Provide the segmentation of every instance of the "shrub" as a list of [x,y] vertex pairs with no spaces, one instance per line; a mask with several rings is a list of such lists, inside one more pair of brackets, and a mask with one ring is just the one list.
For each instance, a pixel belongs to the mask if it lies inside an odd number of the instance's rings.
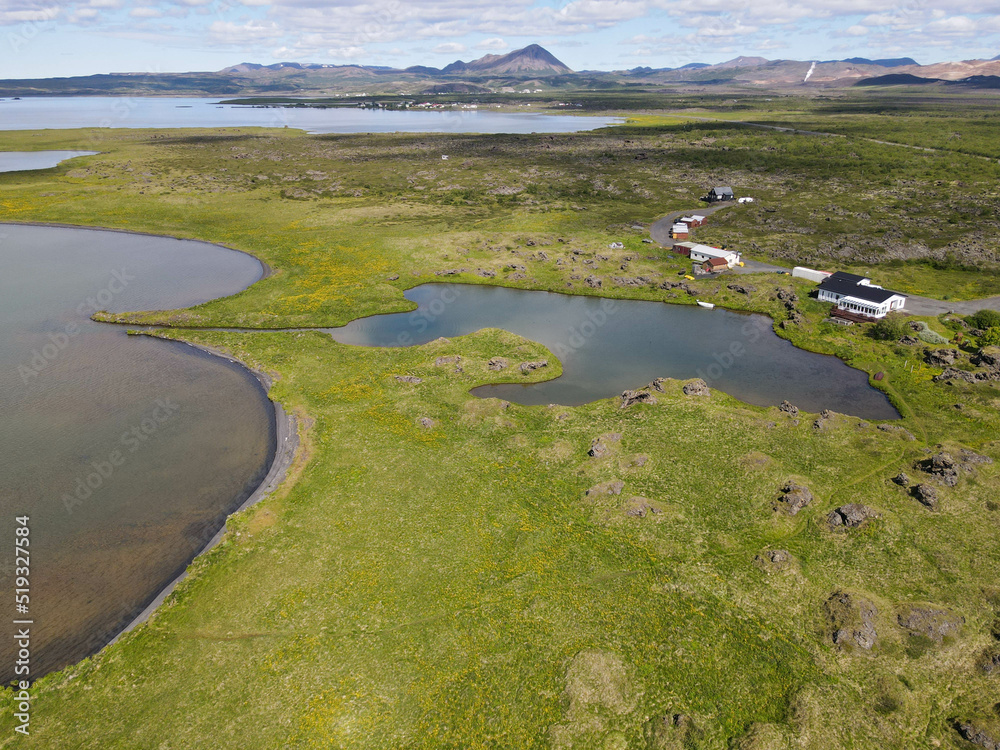
[[980,337],[980,342],[982,346],[1000,346],[1000,327],[996,326],[988,328],[985,332],[984,335]]
[[881,340],[898,340],[909,333],[908,323],[903,316],[897,313],[890,313],[875,323],[870,330],[870,335],[874,338]]
[[982,309],[965,319],[976,328],[985,329],[1000,327],[1000,312],[988,309]]
[[935,344],[944,344],[949,343],[947,339],[934,331],[927,329],[922,331],[918,334],[918,338],[926,343]]

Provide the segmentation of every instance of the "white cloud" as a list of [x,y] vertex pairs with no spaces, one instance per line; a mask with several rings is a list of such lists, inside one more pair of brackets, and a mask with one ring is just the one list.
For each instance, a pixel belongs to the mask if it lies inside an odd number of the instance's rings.
[[485,51],[498,52],[505,51],[510,49],[510,45],[501,38],[499,37],[494,37],[492,38],[486,39],[476,44],[474,49]]
[[129,13],[130,16],[134,18],[144,18],[148,19],[153,18],[162,18],[163,14],[161,11],[151,7],[142,6],[132,9]]
[[781,49],[786,49],[788,45],[786,43],[768,38],[763,41],[756,44],[754,49],[761,51],[765,51]]
[[436,54],[460,54],[466,52],[467,48],[464,44],[456,43],[443,43],[433,48],[432,52]]
[[59,6],[46,3],[24,2],[22,3],[5,3],[0,6],[0,25],[5,25],[29,23],[51,22],[58,18],[62,10]]
[[853,36],[857,37],[864,36],[870,33],[870,30],[866,27],[862,25],[852,25],[846,29],[844,33],[849,36]]
[[936,20],[926,25],[923,29],[925,33],[935,34],[954,35],[966,36],[975,33],[977,29],[977,23],[965,16],[959,15]]
[[358,46],[352,46],[348,47],[332,48],[325,51],[329,58],[335,61],[355,61],[364,60],[366,55],[366,48]]
[[251,21],[241,24],[224,21],[215,21],[209,25],[209,35],[214,43],[242,46],[252,45],[272,41],[282,36],[282,32],[276,24],[257,21]]

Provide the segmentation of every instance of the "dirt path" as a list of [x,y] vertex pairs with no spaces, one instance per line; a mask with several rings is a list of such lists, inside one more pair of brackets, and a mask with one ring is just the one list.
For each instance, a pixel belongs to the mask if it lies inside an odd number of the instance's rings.
[[[674,241],[670,236],[670,230],[676,220],[685,215],[696,214],[708,217],[720,210],[738,205],[735,201],[727,201],[705,208],[698,208],[674,212],[659,220],[650,227],[650,237],[662,246],[669,249],[673,247]],[[785,267],[744,259],[744,266],[732,269],[730,273],[740,274],[755,273],[777,273],[789,271]]]
[[696,214],[707,217],[722,209],[738,205],[735,201],[727,201],[705,208],[697,208],[678,211],[672,213],[654,223],[650,228],[650,237],[665,248],[673,248],[674,241],[670,236],[670,230],[677,219],[685,215]]

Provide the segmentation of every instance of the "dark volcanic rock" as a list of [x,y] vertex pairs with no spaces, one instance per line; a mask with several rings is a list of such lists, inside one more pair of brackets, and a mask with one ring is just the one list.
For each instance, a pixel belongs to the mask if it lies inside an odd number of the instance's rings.
[[901,435],[906,440],[911,441],[915,441],[915,436],[908,430],[898,425],[882,423],[876,426],[878,430],[888,433],[895,433]]
[[648,513],[658,514],[660,511],[656,504],[644,497],[638,496],[629,498],[625,505],[624,511],[626,516],[636,518],[645,518]]
[[602,288],[602,279],[593,275],[590,275],[584,279],[584,283],[588,286],[592,288]]
[[767,550],[757,555],[754,560],[755,564],[766,572],[770,573],[785,570],[791,567],[793,563],[793,559],[791,555],[787,550],[779,549]]
[[979,668],[987,675],[1000,675],[1000,648],[994,646],[986,649],[981,655],[978,661]]
[[686,383],[682,390],[685,395],[700,396],[710,396],[710,389],[705,381],[699,378]]
[[451,355],[449,356],[443,356],[436,358],[435,362],[435,366],[442,366],[450,364],[458,365],[462,358],[458,355]]
[[842,526],[848,528],[856,528],[864,524],[871,519],[878,518],[878,513],[873,509],[862,504],[854,503],[841,506],[831,512],[828,516],[828,521],[831,528],[837,528]]
[[621,433],[609,433],[609,434],[593,439],[590,449],[588,451],[588,455],[592,457],[601,457],[606,455],[611,452],[608,443],[621,441]]
[[519,364],[520,371],[524,373],[549,366],[547,360],[541,360],[539,361],[523,362]]
[[954,365],[956,361],[960,356],[960,352],[956,349],[925,349],[924,358],[927,363],[933,366],[944,367]]
[[1000,368],[1000,347],[982,347],[970,360],[976,365],[989,368]]
[[733,283],[728,285],[727,284],[727,288],[736,292],[739,293],[748,295],[756,290],[755,286],[748,284],[745,285],[741,284]]
[[779,411],[786,413],[793,417],[797,416],[799,411],[798,408],[786,400],[783,400],[779,407]]
[[911,492],[914,498],[919,502],[932,510],[937,510],[939,503],[938,490],[934,487],[925,483],[921,483],[912,488]]
[[621,286],[636,287],[649,286],[652,282],[648,277],[612,277],[612,281]]
[[490,359],[487,365],[488,369],[491,370],[496,371],[504,369],[508,366],[508,359],[501,357],[495,357]]
[[933,476],[939,481],[948,486],[955,486],[958,482],[959,477],[958,472],[958,464],[954,458],[948,453],[941,452],[931,458],[921,462],[919,465],[922,470]]
[[910,480],[907,474],[903,472],[901,472],[894,477],[893,477],[892,481],[896,484],[900,486],[905,487],[909,486]]
[[586,496],[591,497],[603,495],[620,495],[624,487],[624,482],[621,480],[613,480],[601,483],[592,487],[585,492]]
[[903,345],[911,346],[916,345],[920,343],[920,341],[917,337],[906,335],[899,339],[899,343]]
[[956,721],[955,726],[956,730],[962,738],[974,745],[980,746],[986,750],[1000,750],[1000,740],[989,733],[986,729],[982,728],[972,721]]
[[405,383],[417,384],[422,383],[422,379],[418,377],[414,376],[406,375],[396,375],[395,378],[398,382]]
[[972,471],[973,465],[989,464],[993,464],[993,459],[987,456],[979,454],[967,449],[962,449],[959,454],[959,458],[961,466],[968,471]]
[[824,609],[832,627],[832,642],[842,649],[850,650],[856,646],[869,651],[877,642],[877,632],[875,626],[875,620],[877,616],[877,609],[870,601],[848,592],[836,590],[824,604]]
[[914,635],[921,635],[941,644],[945,637],[954,636],[958,634],[964,621],[962,617],[948,610],[927,605],[907,605],[897,613],[897,623],[905,630]]
[[781,489],[782,494],[778,501],[785,503],[788,513],[793,516],[813,501],[814,497],[810,490],[803,486],[788,481]]
[[429,429],[433,427],[436,423],[434,420],[428,417],[421,417],[417,422],[424,428]]
[[651,404],[657,404],[656,398],[650,392],[643,390],[626,390],[621,395],[621,401],[620,408],[624,409],[638,403]]

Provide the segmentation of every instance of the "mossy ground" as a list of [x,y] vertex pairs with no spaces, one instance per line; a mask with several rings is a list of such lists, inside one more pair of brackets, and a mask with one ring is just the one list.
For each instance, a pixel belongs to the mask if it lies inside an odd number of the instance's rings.
[[[226,541],[192,564],[191,575],[151,620],[99,655],[38,682],[30,740],[14,739],[5,711],[0,745],[46,747],[723,747],[738,740],[748,747],[959,747],[952,719],[989,714],[997,681],[976,667],[1000,607],[997,513],[987,505],[1000,485],[996,465],[982,465],[942,494],[941,510],[930,512],[888,479],[936,449],[967,446],[1000,460],[1000,396],[993,385],[936,385],[917,348],[875,342],[858,329],[830,326],[803,282],[750,275],[755,293],[740,295],[720,280],[701,283],[699,297],[788,318],[775,287],[797,290],[804,322],[781,331],[796,344],[838,355],[882,379],[914,438],[839,415],[817,430],[811,416],[749,406],[720,393],[689,398],[670,380],[656,403],[621,410],[616,399],[576,407],[523,407],[469,396],[470,387],[512,377],[485,367],[491,357],[556,360],[538,345],[496,329],[413,348],[371,349],[339,345],[317,332],[220,332],[174,329],[163,334],[228,350],[248,365],[278,375],[270,395],[301,415],[308,457],[280,493],[232,520]],[[211,240],[255,253],[275,274],[239,295],[188,311],[131,316],[142,321],[258,327],[333,325],[364,314],[404,309],[403,288],[447,279],[690,303],[691,296],[657,288],[684,267],[629,227],[696,204],[704,186],[749,173],[745,160],[766,144],[778,149],[776,172],[760,167],[760,192],[806,218],[810,200],[790,184],[838,184],[816,170],[839,170],[840,153],[783,135],[661,124],[573,136],[307,136],[292,132],[72,132],[0,135],[3,148],[97,147],[105,153],[44,172],[0,176],[0,218],[119,227]],[[877,606],[879,642],[871,653],[835,649],[822,604],[836,588],[856,592]],[[965,617],[961,635],[940,645],[915,644],[896,624],[895,611],[906,602],[929,602]],[[862,501],[881,515],[861,530],[831,532],[825,521],[831,508]],[[794,518],[775,506],[779,487],[789,479],[808,485],[817,498]],[[889,164],[886,180],[907,181],[928,164],[948,173],[950,156],[908,157]],[[772,572],[754,559],[771,548],[790,552],[789,566]],[[617,434],[606,457],[587,456],[592,439]],[[625,482],[621,495],[585,492],[611,479]],[[461,355],[463,372],[434,365],[437,356]],[[573,274],[600,276],[602,289],[583,287]],[[615,276],[656,279],[637,288],[614,282]],[[730,209],[734,233],[753,216]],[[845,182],[834,192],[846,204],[856,186]],[[534,380],[559,374],[556,366],[524,376]],[[465,268],[469,273],[439,278],[434,271]],[[420,384],[400,383],[396,374],[418,375]]]

